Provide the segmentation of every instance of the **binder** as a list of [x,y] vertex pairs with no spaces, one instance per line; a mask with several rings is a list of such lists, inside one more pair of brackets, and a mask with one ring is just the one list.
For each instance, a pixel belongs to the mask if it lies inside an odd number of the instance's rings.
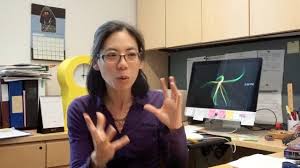
[[0,123],[1,123],[0,127],[4,128],[8,128],[10,127],[9,112],[9,103],[8,88],[8,84],[1,79],[0,80],[0,86],[1,84],[0,91],[0,113],[1,119]]
[[9,99],[9,109],[10,125],[11,127],[20,128],[24,128],[24,121],[23,98],[23,81],[13,81],[8,83]]
[[38,84],[38,80],[26,80],[24,81],[23,82],[23,91],[25,92],[24,95],[24,123],[26,128],[30,128],[34,129],[37,128],[38,122]]

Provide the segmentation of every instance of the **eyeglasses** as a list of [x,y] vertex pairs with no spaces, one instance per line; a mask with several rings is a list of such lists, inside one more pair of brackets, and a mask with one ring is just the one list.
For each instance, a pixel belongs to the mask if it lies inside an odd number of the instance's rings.
[[99,53],[98,58],[98,59],[101,58],[105,61],[103,62],[110,63],[116,63],[120,61],[122,56],[123,56],[127,63],[128,62],[135,62],[139,59],[140,53],[136,51],[131,51],[127,53],[123,54],[119,54],[118,52],[110,51],[112,52],[108,52],[101,55]]

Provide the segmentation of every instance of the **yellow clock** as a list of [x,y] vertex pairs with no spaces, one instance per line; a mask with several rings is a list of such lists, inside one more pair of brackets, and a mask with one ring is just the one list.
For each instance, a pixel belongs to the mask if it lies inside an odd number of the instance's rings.
[[70,103],[77,97],[88,94],[87,93],[86,82],[87,75],[90,67],[89,63],[90,65],[91,56],[85,55],[79,55],[81,56],[76,56],[68,58],[65,60],[58,66],[57,75],[58,80],[61,90],[62,99],[64,115],[64,129],[67,130],[67,110]]

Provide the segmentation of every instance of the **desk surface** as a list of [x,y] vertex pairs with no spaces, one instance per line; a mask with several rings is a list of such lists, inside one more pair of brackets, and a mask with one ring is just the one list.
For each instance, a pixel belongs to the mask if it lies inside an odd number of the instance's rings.
[[207,132],[214,135],[225,136],[231,137],[232,141],[231,144],[235,144],[236,146],[254,149],[271,152],[280,152],[284,150],[286,146],[283,144],[281,140],[277,139],[276,139],[273,141],[266,141],[264,137],[270,132],[268,131],[257,131],[246,130],[239,132],[235,133],[231,133],[211,132]]
[[36,132],[36,130],[25,130],[25,132],[30,132],[32,135],[27,136],[23,137],[14,138],[4,139],[0,140],[0,145],[16,144],[21,143],[29,142],[46,141],[55,140],[68,139],[68,135],[67,132],[61,132],[53,133],[41,134]]
[[[266,141],[264,137],[270,132],[265,130],[261,131],[258,131],[245,130],[235,133],[229,133],[215,132],[207,131],[208,133],[221,136],[226,136],[231,137],[232,141],[230,144],[234,144],[239,147],[249,148],[259,150],[271,152],[275,153],[271,154],[272,156],[279,157],[283,157],[283,151],[286,147],[282,142],[281,140],[277,139],[273,141]],[[221,165],[215,166],[212,168],[231,168],[233,167],[228,164],[223,164]],[[244,137],[248,137],[248,139],[246,138]]]
[[[228,164],[223,164],[221,165],[210,167],[213,168],[234,168]],[[269,155],[272,156],[282,158],[284,154],[282,153],[284,152],[279,152],[275,153]]]

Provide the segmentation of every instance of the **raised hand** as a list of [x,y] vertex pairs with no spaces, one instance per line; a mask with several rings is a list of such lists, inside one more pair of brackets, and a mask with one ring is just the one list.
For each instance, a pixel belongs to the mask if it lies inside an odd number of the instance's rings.
[[96,113],[97,117],[97,125],[96,127],[87,113],[83,113],[84,118],[90,133],[92,137],[94,147],[94,151],[92,152],[91,157],[93,164],[98,168],[103,168],[106,166],[107,162],[111,160],[114,156],[115,152],[130,142],[130,141],[127,135],[126,135],[119,139],[112,142],[112,140],[116,133],[116,131],[113,127],[113,126],[109,125],[106,131],[104,130],[105,126],[105,117],[102,113],[98,112]]
[[164,124],[171,130],[180,128],[182,125],[182,95],[177,88],[174,77],[169,77],[170,84],[171,90],[171,94],[169,95],[168,96],[166,83],[164,78],[161,78],[160,80],[163,92],[164,97],[164,101],[162,107],[160,108],[159,109],[150,104],[146,104],[143,108],[151,112]]

